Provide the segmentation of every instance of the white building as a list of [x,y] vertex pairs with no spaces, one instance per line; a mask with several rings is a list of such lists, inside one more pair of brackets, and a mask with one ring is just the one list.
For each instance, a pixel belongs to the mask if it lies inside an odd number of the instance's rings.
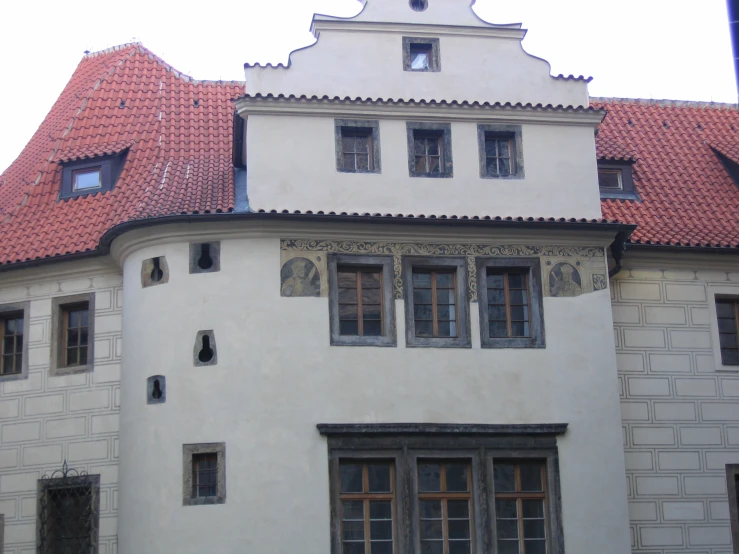
[[4,516],[4,552],[131,554],[282,552],[353,554],[727,553],[739,546],[735,490],[739,463],[739,350],[736,346],[739,303],[739,191],[732,179],[737,158],[729,134],[739,122],[737,108],[588,98],[586,78],[551,76],[548,63],[524,53],[520,25],[493,25],[478,18],[467,0],[370,0],[355,18],[314,17],[315,45],[292,54],[289,67],[246,67],[246,83],[193,81],[136,43],[85,56],[44,123],[19,158],[0,176],[2,365],[0,391],[0,511]]

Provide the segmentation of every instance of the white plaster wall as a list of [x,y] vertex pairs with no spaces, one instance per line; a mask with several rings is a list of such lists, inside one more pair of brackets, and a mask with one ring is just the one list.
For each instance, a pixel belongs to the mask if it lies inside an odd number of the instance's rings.
[[[398,348],[329,347],[328,298],[281,298],[279,290],[280,255],[279,237],[221,240],[221,272],[189,276],[187,241],[141,247],[124,261],[124,326],[127,342],[122,379],[122,414],[120,551],[156,553],[328,552],[330,527],[327,447],[315,424],[370,422],[570,423],[569,431],[559,440],[565,540],[568,552],[628,553],[627,515],[616,374],[608,291],[603,291],[576,298],[544,298],[547,349],[537,350],[481,350],[477,306],[471,304],[472,349],[405,349],[403,303],[397,300]],[[226,442],[227,501],[224,505],[182,507],[182,443]],[[197,331],[214,329],[219,363],[213,367],[193,367],[193,346]],[[169,284],[142,289],[139,276],[142,260],[164,254],[170,269]],[[158,373],[167,377],[167,402],[159,405],[145,404],[146,377]]]
[[[437,27],[417,29],[410,26],[367,31],[321,28],[318,40],[314,45],[291,53],[289,67],[247,67],[245,73],[247,94],[273,94],[385,99],[445,100],[577,106],[588,106],[587,82],[583,81],[555,79],[550,76],[550,65],[545,61],[528,54],[522,49],[520,31],[507,31],[505,36],[468,36],[448,34],[450,28]],[[402,36],[439,38],[441,71],[437,72],[412,72],[403,70]]]
[[633,551],[725,554],[732,550],[726,482],[725,464],[739,463],[739,372],[736,367],[721,366],[717,343],[715,292],[739,295],[739,265],[725,258],[714,268],[709,257],[663,260],[649,260],[647,255],[626,254],[627,268],[612,282],[614,330],[616,339]]
[[[31,554],[36,552],[37,494],[38,479],[62,468],[63,461],[67,460],[69,467],[100,475],[99,554],[117,553],[117,529],[120,379],[122,344],[121,327],[122,277],[119,269],[111,263],[74,262],[32,270],[13,271],[0,275],[0,304],[30,301],[29,362],[28,378],[0,382],[0,513],[5,517],[4,554]],[[52,298],[83,293],[95,293],[95,327],[94,368],[92,372],[66,376],[50,376]]]
[[334,118],[328,117],[250,115],[247,124],[248,161],[247,174],[247,190],[250,207],[255,210],[263,209],[312,210],[405,214],[600,218],[601,214],[593,129],[589,127],[526,124],[522,126],[524,179],[489,179],[480,177],[477,131],[477,122],[451,122],[453,178],[422,178],[409,176],[406,120],[380,119],[381,174],[359,174],[338,172],[336,168]]

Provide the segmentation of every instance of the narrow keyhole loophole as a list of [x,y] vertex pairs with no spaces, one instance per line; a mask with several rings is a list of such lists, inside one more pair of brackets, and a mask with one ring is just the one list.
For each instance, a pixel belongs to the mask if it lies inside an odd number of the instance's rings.
[[214,352],[210,346],[210,337],[207,335],[203,335],[202,340],[202,348],[198,355],[199,362],[206,363],[213,359]]
[[210,254],[210,243],[202,243],[201,246],[201,254],[199,258],[197,263],[199,268],[205,270],[210,269],[213,265],[213,260]]
[[160,266],[160,260],[157,256],[157,258],[153,258],[153,268],[151,274],[151,278],[152,282],[160,282],[163,277],[164,273]]
[[162,392],[159,379],[155,379],[153,383],[152,397],[157,400],[161,398],[162,396]]

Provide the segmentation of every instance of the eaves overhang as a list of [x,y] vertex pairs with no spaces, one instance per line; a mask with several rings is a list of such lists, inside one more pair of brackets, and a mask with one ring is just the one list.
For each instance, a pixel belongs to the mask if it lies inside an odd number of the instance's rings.
[[178,214],[153,218],[130,220],[116,225],[104,233],[100,239],[97,248],[85,251],[34,259],[19,260],[0,265],[0,272],[109,255],[113,241],[127,232],[143,228],[181,223],[191,224],[236,221],[274,221],[312,223],[343,223],[389,225],[432,226],[489,229],[514,229],[538,231],[589,231],[617,235],[622,232],[628,236],[636,229],[635,225],[626,224],[603,220],[552,218],[440,216],[419,216],[396,214],[301,212],[275,211],[210,213],[206,214]]
[[382,119],[397,119],[422,118],[426,120],[463,121],[489,120],[526,123],[575,125],[597,127],[605,116],[607,111],[590,107],[554,105],[468,101],[384,99],[297,95],[249,94],[236,99],[236,108],[239,114],[245,118],[252,114],[285,116],[294,115],[337,117],[355,117],[360,116]]
[[527,30],[521,28],[520,24],[479,26],[447,25],[426,24],[420,23],[391,22],[354,21],[350,19],[341,19],[337,18],[327,19],[314,18],[310,31],[316,36],[322,31],[335,31],[403,34],[410,36],[473,36],[489,38],[502,38],[520,41],[525,37]]

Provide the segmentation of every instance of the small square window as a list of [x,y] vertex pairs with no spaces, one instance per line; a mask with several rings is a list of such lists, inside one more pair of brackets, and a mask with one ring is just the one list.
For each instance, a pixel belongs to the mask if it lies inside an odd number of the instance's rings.
[[404,280],[406,304],[406,346],[445,347],[470,347],[467,287],[467,273],[464,259],[441,257],[429,258],[418,258],[406,257],[404,261]]
[[721,298],[716,298],[716,311],[722,364],[729,366],[739,366],[739,299]]
[[634,187],[632,162],[612,162],[598,161],[598,180],[600,195],[602,199],[614,199],[639,200]]
[[418,43],[410,45],[411,71],[429,71],[433,48],[431,44]]
[[380,173],[379,121],[335,120],[336,155],[337,159],[337,169],[342,172],[353,173]]
[[481,178],[506,179],[523,178],[523,156],[522,127],[518,125],[502,125],[478,124],[478,139],[480,170]]
[[618,169],[599,169],[598,174],[599,188],[604,189],[621,190],[623,189],[622,174],[622,170]]
[[183,505],[187,506],[225,503],[226,496],[225,481],[225,443],[206,443],[202,444],[183,444]]
[[331,324],[331,344],[349,346],[396,346],[394,301],[392,294],[392,258],[388,256],[375,256],[330,255],[329,260],[329,300]]
[[420,72],[436,72],[440,71],[440,51],[438,38],[428,38],[402,37],[403,51],[403,66],[405,71]]
[[94,322],[94,294],[55,298],[52,302],[52,307],[54,326],[52,330],[52,374],[78,373],[91,370],[93,366]]
[[481,336],[481,347],[496,348],[536,348],[545,346],[540,261],[536,258],[481,258],[477,260],[478,282],[478,300],[480,312]]
[[411,177],[440,177],[444,178],[453,177],[452,149],[451,144],[451,128],[450,124],[416,123],[409,122],[407,125],[409,165],[409,172]]
[[96,188],[100,188],[102,184],[101,179],[102,172],[100,167],[91,168],[72,171],[73,189],[74,191],[85,190]]

